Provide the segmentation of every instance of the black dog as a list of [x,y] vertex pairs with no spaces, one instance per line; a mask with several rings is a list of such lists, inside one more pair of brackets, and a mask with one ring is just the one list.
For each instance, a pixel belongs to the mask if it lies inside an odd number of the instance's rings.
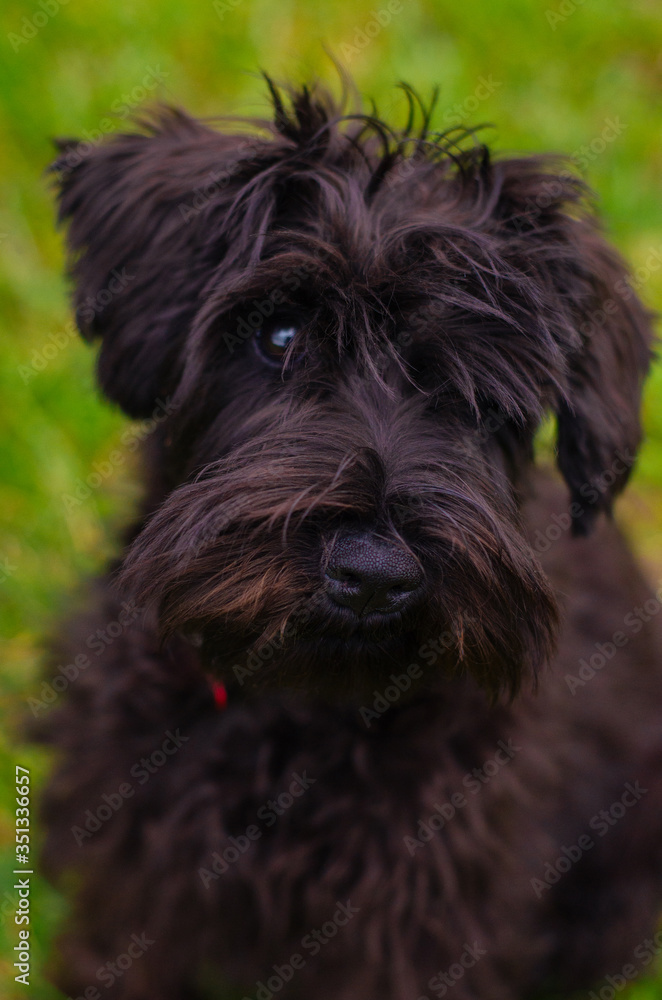
[[[382,1000],[522,998],[542,989],[611,988],[645,971],[661,942],[652,937],[662,890],[662,675],[654,598],[608,517],[614,497],[626,483],[638,445],[640,389],[650,360],[650,319],[628,283],[626,269],[591,218],[584,187],[561,162],[550,158],[494,159],[467,133],[435,134],[426,109],[408,89],[411,116],[402,132],[367,114],[344,115],[322,91],[304,89],[287,99],[270,83],[276,122],[226,134],[170,109],[91,149],[64,142],[57,163],[62,220],[67,221],[79,325],[85,338],[100,338],[99,379],[105,394],[133,417],[154,419],[145,454],[147,499],[124,556],[59,650],[60,663],[75,666],[65,707],[49,712],[45,738],[59,746],[63,760],[46,796],[46,864],[76,899],[58,980],[73,996],[158,1000],[195,998]],[[556,414],[558,463],[570,492],[532,468],[535,432],[547,412]]]

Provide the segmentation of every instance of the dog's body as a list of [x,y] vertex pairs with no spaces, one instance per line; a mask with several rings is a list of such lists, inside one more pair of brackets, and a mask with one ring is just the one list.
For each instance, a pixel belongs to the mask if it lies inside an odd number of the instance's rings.
[[[148,416],[159,398],[173,398],[174,415],[155,431],[145,457],[150,485],[145,517],[132,534],[118,589],[101,583],[96,604],[59,651],[70,663],[110,621],[116,636],[79,676],[48,731],[66,754],[46,798],[49,867],[78,873],[77,916],[61,981],[75,995],[101,982],[101,994],[135,1000],[197,997],[410,998],[452,995],[458,1000],[516,1000],[547,986],[578,989],[631,965],[631,977],[647,968],[662,889],[662,693],[657,606],[615,528],[600,513],[625,481],[638,443],[638,397],[648,360],[648,318],[625,281],[623,266],[582,213],[578,183],[527,160],[491,164],[482,149],[464,153],[429,136],[394,141],[382,124],[363,118],[347,138],[328,109],[304,92],[289,116],[274,91],[278,135],[250,147],[180,116],[165,116],[150,137],[125,135],[80,157],[70,145],[61,158],[63,216],[70,219],[80,306],[106,286],[113,269],[126,268],[133,284],[82,330],[103,336],[99,375],[107,393],[134,416]],[[547,407],[558,412],[559,464],[572,493],[529,471],[534,430]],[[193,204],[209,171],[221,162],[224,179]],[[559,603],[563,625],[558,652],[549,665]],[[214,702],[213,678],[227,685],[227,706]],[[124,953],[133,956],[126,968],[100,972]],[[146,620],[125,609],[123,600],[148,607]]]

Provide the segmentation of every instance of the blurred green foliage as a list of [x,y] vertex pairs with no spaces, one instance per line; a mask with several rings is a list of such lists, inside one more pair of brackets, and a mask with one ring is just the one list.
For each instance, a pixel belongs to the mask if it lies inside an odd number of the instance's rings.
[[[0,36],[0,446],[0,636],[0,700],[5,720],[0,739],[0,901],[0,995],[44,1000],[58,996],[37,973],[61,915],[63,904],[42,878],[35,879],[32,899],[35,952],[31,987],[14,984],[12,867],[14,763],[29,765],[38,786],[48,765],[42,753],[20,746],[17,734],[30,697],[39,692],[37,643],[68,602],[77,582],[99,569],[112,551],[118,525],[128,518],[137,495],[129,462],[117,468],[88,499],[68,512],[63,499],[116,445],[126,421],[99,399],[93,384],[93,353],[70,335],[67,286],[63,278],[62,242],[54,227],[52,202],[43,170],[52,155],[50,136],[90,138],[125,123],[127,112],[145,98],[179,103],[201,116],[225,112],[253,115],[266,111],[265,89],[257,71],[264,67],[277,79],[307,80],[318,75],[335,85],[335,74],[324,45],[350,70],[363,94],[375,97],[384,116],[405,120],[404,98],[393,85],[404,78],[425,95],[438,83],[442,94],[433,124],[442,127],[459,119],[495,125],[487,135],[502,150],[556,150],[575,155],[598,194],[609,231],[638,274],[641,294],[653,308],[662,306],[662,267],[646,265],[648,259],[662,260],[660,93],[662,82],[662,11],[657,0],[611,0],[610,4],[575,0],[463,0],[340,0],[324,5],[301,0],[203,0],[192,5],[170,0],[25,0],[3,0]],[[621,504],[622,517],[654,580],[662,574],[662,413],[657,403],[662,386],[662,369],[658,365],[647,389],[645,415],[648,437],[630,494]],[[640,1000],[662,997],[662,984],[649,979],[628,994]]]

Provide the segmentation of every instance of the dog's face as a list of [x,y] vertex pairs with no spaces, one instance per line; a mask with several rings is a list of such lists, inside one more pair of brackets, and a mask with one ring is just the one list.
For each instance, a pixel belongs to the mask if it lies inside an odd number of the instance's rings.
[[[638,399],[648,360],[648,319],[625,280],[623,264],[604,243],[583,209],[581,184],[543,160],[491,161],[482,146],[459,151],[456,136],[398,135],[365,115],[340,122],[326,98],[300,93],[288,113],[274,89],[276,125],[265,139],[221,134],[179,113],[165,112],[141,135],[119,136],[91,150],[67,143],[59,160],[62,217],[69,220],[79,324],[85,335],[102,337],[99,378],[107,394],[134,416],[148,416],[167,398],[171,415],[159,438],[157,462],[169,489],[128,552],[125,579],[155,606],[163,632],[183,631],[200,640],[204,657],[227,679],[256,689],[301,688],[314,696],[357,697],[388,684],[389,675],[421,660],[421,646],[436,652],[424,680],[467,669],[491,692],[511,688],[544,661],[552,647],[557,613],[550,589],[521,528],[519,498],[537,427],[548,409],[557,412],[559,465],[570,487],[576,531],[583,532],[624,483],[639,439]],[[101,295],[119,273],[127,286],[115,296]]]

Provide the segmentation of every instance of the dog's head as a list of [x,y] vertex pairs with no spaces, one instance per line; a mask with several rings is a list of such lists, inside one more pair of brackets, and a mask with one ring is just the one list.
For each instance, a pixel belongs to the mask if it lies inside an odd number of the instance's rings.
[[158,462],[170,487],[128,552],[126,579],[155,606],[164,634],[178,629],[200,638],[204,655],[227,677],[257,688],[296,687],[314,694],[353,694],[387,683],[393,669],[421,661],[421,647],[437,650],[432,675],[467,669],[491,692],[511,688],[546,659],[553,645],[556,611],[550,588],[522,531],[518,502],[537,427],[548,410],[557,413],[559,467],[570,488],[575,532],[584,534],[625,483],[639,440],[639,395],[649,358],[649,319],[628,283],[624,266],[592,222],[583,185],[557,160],[537,158],[492,160],[486,149],[459,133],[437,135],[423,122],[396,132],[372,115],[342,115],[324,93],[301,90],[287,104],[272,86],[276,122],[249,132],[222,133],[177,111],[160,111],[135,133],[118,135],[91,149],[65,142],[58,162],[61,215],[68,223],[78,322],[85,337],[100,338],[99,377],[106,394],[134,417],[148,417],[167,402],[170,415],[160,439]]

